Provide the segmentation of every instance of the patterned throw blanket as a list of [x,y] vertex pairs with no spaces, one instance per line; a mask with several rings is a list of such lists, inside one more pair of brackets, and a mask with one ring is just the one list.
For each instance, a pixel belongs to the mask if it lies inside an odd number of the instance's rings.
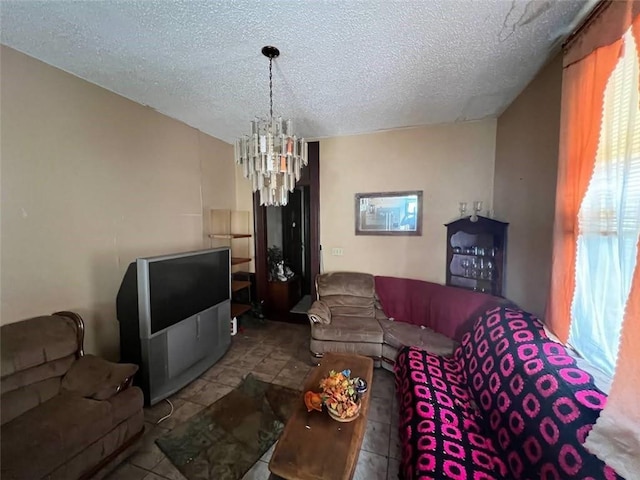
[[616,473],[584,448],[583,442],[605,404],[606,396],[594,385],[592,376],[577,367],[565,348],[548,338],[540,321],[528,313],[513,307],[497,306],[479,317],[465,334],[453,357],[443,358],[415,348],[405,347],[400,351],[396,365],[396,378],[401,414],[399,429],[403,447],[401,473],[405,479],[558,479],[619,479]]

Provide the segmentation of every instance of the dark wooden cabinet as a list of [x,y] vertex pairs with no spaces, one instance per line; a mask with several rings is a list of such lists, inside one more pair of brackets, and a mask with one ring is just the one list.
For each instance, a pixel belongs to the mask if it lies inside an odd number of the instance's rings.
[[296,304],[301,299],[301,292],[300,277],[297,275],[283,282],[279,281],[272,281],[268,282],[268,299],[266,303],[270,313],[281,314],[288,313]]
[[504,296],[505,284],[507,233],[508,223],[484,217],[478,216],[476,221],[472,221],[470,217],[464,217],[447,224],[447,257],[446,284],[499,296]]

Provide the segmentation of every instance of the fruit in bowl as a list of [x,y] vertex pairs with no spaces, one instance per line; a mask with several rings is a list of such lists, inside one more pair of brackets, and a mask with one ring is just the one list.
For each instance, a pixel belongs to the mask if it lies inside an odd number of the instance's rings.
[[308,412],[310,412],[313,410],[322,411],[323,398],[321,394],[310,391],[307,391],[304,396],[304,402],[307,408]]
[[321,380],[320,387],[322,390],[323,403],[327,408],[329,415],[335,420],[345,422],[354,420],[359,414],[361,403],[358,395],[356,389],[359,379],[350,377],[350,370],[344,370],[341,372],[331,371],[328,376]]
[[349,422],[356,419],[358,417],[361,405],[360,400],[355,401],[357,402],[350,402],[350,404],[345,407],[343,404],[338,403],[335,408],[327,405],[327,410],[330,417],[337,421],[342,422]]

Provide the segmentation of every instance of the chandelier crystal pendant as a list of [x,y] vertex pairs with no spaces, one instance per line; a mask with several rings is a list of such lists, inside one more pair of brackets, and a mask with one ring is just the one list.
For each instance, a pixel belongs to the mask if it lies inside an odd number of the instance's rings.
[[235,148],[235,162],[242,166],[244,177],[250,179],[254,193],[259,191],[260,199],[260,205],[269,206],[282,206],[287,205],[289,192],[293,192],[296,182],[300,180],[301,168],[308,165],[307,150],[307,144],[304,139],[296,136],[293,132],[292,121],[273,117],[273,94],[272,67],[273,59],[278,57],[280,53],[278,49],[272,46],[264,46],[261,53],[269,59],[269,75],[270,113],[268,119],[258,119],[251,121],[251,134],[243,136],[236,141]]

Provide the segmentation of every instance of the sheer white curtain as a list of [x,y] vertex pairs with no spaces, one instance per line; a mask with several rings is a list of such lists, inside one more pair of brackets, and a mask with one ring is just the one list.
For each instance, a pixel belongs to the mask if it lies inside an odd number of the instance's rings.
[[613,377],[618,352],[620,332],[635,266],[637,245],[640,232],[640,117],[638,89],[639,62],[634,38],[630,30],[624,35],[624,51],[606,86],[600,136],[593,175],[579,211],[579,231],[576,260],[576,283],[572,306],[572,319],[568,342],[582,355],[598,368]]

